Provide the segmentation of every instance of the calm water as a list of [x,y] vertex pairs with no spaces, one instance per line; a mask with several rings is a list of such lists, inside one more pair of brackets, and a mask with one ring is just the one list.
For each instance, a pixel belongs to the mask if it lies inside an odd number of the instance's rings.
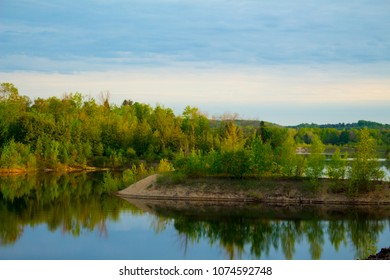
[[126,201],[109,194],[114,189],[106,189],[102,183],[102,174],[80,174],[58,175],[53,174],[0,178],[0,259],[350,259],[363,258],[377,251],[381,248],[390,246],[390,207],[350,207],[340,206],[329,208],[323,206],[287,207],[274,207],[256,204],[207,205],[203,204],[143,201]]

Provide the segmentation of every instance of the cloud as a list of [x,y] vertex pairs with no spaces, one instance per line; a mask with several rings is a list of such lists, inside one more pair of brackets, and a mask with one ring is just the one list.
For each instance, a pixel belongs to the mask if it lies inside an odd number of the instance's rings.
[[[58,62],[54,71],[70,67],[64,61],[75,57],[88,63],[91,71],[106,58],[108,67],[112,60],[122,59],[122,66],[150,63],[149,58],[163,56],[165,61],[172,63],[183,63],[188,61],[221,63],[258,66],[262,65],[336,63],[364,63],[390,60],[390,20],[388,16],[389,6],[388,1],[350,1],[346,2],[332,1],[315,2],[302,0],[298,1],[224,1],[220,0],[208,1],[60,1],[53,2],[41,1],[16,1],[4,0],[0,14],[0,35],[2,39],[0,50],[3,56],[15,56],[23,54],[33,57],[43,57]],[[17,60],[7,68],[1,64],[0,71],[27,70],[26,60]],[[129,62],[120,56],[124,53],[131,53],[137,60]],[[76,72],[80,70],[76,67],[72,70]]]
[[[88,0],[84,1],[66,0],[53,1],[35,0],[2,0],[0,12],[0,78],[4,81],[14,82],[16,86],[33,97],[59,95],[66,91],[81,91],[87,94],[96,94],[102,90],[110,90],[119,103],[124,97],[153,104],[159,102],[171,107],[181,108],[183,102],[208,108],[211,114],[226,110],[243,112],[256,117],[260,108],[270,116],[291,119],[305,114],[304,108],[317,108],[310,116],[317,111],[326,119],[326,109],[354,105],[356,117],[363,113],[361,104],[370,104],[371,111],[382,119],[390,117],[386,111],[377,107],[389,109],[390,29],[390,2],[386,0],[326,1],[299,0],[295,1],[213,0],[182,1],[176,0]],[[286,110],[289,105],[300,110]]]

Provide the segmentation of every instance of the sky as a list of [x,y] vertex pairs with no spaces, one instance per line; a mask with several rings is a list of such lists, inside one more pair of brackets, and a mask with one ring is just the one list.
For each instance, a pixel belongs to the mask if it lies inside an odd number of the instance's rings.
[[276,1],[256,0],[136,0],[0,0],[0,82],[11,82],[18,88],[20,93],[31,98],[57,96],[76,91],[96,98],[100,92],[110,91],[112,103],[120,104],[125,99],[173,108],[179,115],[187,105],[197,107],[211,117],[227,113],[238,113],[241,118],[264,120],[280,124],[355,122],[362,119],[390,124],[390,0],[280,0]]

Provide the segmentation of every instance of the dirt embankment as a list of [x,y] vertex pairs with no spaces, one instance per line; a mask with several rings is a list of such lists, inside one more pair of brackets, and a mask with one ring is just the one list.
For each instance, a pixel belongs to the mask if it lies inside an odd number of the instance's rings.
[[150,189],[156,184],[158,175],[157,174],[153,174],[137,182],[122,190],[118,192],[119,195],[126,196],[152,196],[155,192]]
[[209,178],[187,179],[180,183],[174,184],[158,182],[158,175],[154,174],[140,181],[117,193],[120,196],[129,198],[146,199],[180,200],[201,201],[231,201],[254,202],[280,203],[303,204],[340,204],[363,205],[390,205],[390,187],[388,183],[377,186],[370,192],[355,196],[348,195],[344,192],[335,192],[330,190],[329,181],[325,180],[321,181],[319,187],[313,188],[306,180],[278,179],[273,178],[265,179],[250,179],[238,180],[223,178]]

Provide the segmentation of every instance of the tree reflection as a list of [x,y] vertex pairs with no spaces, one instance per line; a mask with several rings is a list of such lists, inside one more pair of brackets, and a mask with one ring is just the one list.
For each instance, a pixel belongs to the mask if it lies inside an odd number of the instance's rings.
[[[229,259],[241,259],[245,253],[249,253],[253,258],[260,259],[269,255],[272,250],[281,251],[286,259],[295,259],[297,244],[307,244],[311,259],[321,259],[326,238],[337,252],[341,245],[351,244],[355,251],[355,258],[363,259],[379,250],[376,246],[379,237],[388,222],[389,207],[382,211],[381,218],[360,213],[357,209],[347,209],[346,213],[331,212],[321,217],[314,211],[294,214],[295,218],[284,219],[266,218],[263,213],[257,216],[249,211],[244,215],[242,211],[238,214],[230,210],[234,214],[226,214],[226,210],[221,209],[219,215],[217,211],[210,211],[206,216],[203,211],[194,210],[188,213],[177,210],[159,208],[160,212],[158,218],[160,224],[167,224],[162,220],[173,221],[174,228],[178,232],[179,240],[185,255],[187,252],[189,243],[199,243],[202,239],[208,241],[210,246],[217,245],[221,248]],[[249,252],[244,251],[249,248]]]
[[151,212],[155,217],[151,225],[157,234],[173,227],[177,233],[178,239],[185,257],[191,244],[196,244],[205,241],[221,250],[228,259],[240,259],[250,257],[260,259],[269,257],[274,251],[279,252],[287,259],[297,258],[297,247],[305,244],[312,259],[319,259],[323,257],[324,243],[329,243],[337,251],[343,246],[352,245],[356,258],[362,259],[376,252],[379,237],[385,228],[390,228],[390,206],[361,208],[334,206],[329,208],[299,206],[295,207],[259,205],[242,205],[200,206],[187,203],[171,205],[167,202],[163,205],[150,202],[139,209],[124,200],[109,195],[111,190],[105,188],[98,174],[47,174],[43,175],[26,175],[14,177],[0,177],[0,246],[12,245],[22,236],[26,227],[33,227],[40,224],[46,224],[50,231],[58,231],[78,237],[85,231],[98,231],[100,238],[108,238],[107,224],[108,220],[118,220],[122,209],[128,209],[133,213]]
[[355,246],[355,257],[359,259],[363,259],[372,254],[375,254],[378,249],[376,245],[378,241],[379,233],[383,231],[385,225],[385,221],[372,220],[356,219],[358,220],[353,220],[349,222],[349,230],[348,234],[351,240]]
[[14,243],[23,235],[23,231],[26,226],[33,226],[45,223],[50,231],[55,231],[59,229],[65,234],[70,234],[74,236],[79,236],[83,230],[92,231],[96,229],[101,237],[107,237],[106,220],[118,220],[120,210],[127,208],[140,212],[124,201],[113,196],[105,189],[98,174],[75,173],[71,174],[32,174],[10,177],[0,177],[0,245],[10,245]]

